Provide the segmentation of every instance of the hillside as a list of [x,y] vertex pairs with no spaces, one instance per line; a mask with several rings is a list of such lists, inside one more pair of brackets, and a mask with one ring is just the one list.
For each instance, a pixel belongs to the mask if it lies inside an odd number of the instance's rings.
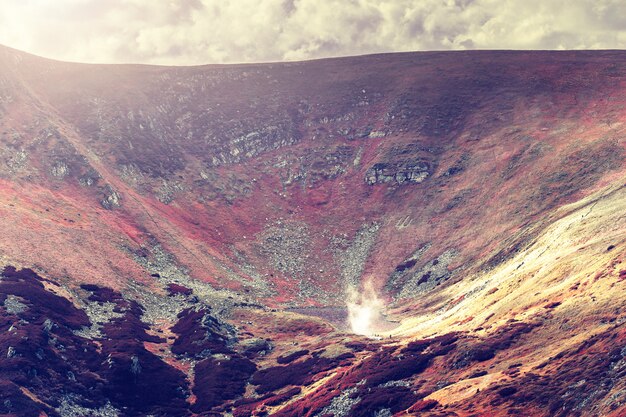
[[44,59],[2,47],[0,55],[0,256],[4,270],[0,284],[0,415],[197,415],[370,416],[411,415],[452,416],[489,415],[621,415],[625,407],[624,255],[626,246],[626,54],[622,51],[520,52],[500,51],[434,52],[377,55],[291,63],[180,67],[72,64]]

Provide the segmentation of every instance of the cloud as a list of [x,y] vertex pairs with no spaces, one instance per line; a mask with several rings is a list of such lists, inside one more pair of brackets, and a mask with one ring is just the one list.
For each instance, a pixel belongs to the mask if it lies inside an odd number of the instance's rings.
[[0,6],[0,43],[46,56],[65,60],[95,62],[134,62],[183,65],[188,64],[293,60],[392,51],[465,49],[580,49],[623,48],[626,42],[625,6],[621,0],[300,0],[107,0],[3,0]]

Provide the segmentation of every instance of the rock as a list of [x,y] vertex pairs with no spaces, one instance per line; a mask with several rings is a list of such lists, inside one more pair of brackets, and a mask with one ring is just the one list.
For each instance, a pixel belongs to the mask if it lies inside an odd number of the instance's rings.
[[70,172],[70,170],[66,163],[62,161],[58,162],[52,167],[51,172],[53,176],[59,179],[62,179],[68,176]]
[[425,162],[416,162],[384,163],[377,163],[367,170],[365,177],[365,181],[368,185],[372,185],[388,183],[404,184],[405,183],[422,183],[430,174],[430,166]]
[[101,205],[107,210],[111,210],[115,208],[119,208],[121,205],[121,196],[119,193],[109,186],[105,186],[105,193],[104,197],[101,201]]
[[240,342],[240,346],[241,346],[243,350],[243,354],[248,357],[262,356],[266,354],[272,350],[272,344],[268,340],[260,338],[250,338],[252,339],[247,339]]
[[4,301],[4,307],[8,313],[17,315],[26,311],[29,308],[20,300],[23,300],[19,297],[9,294]]

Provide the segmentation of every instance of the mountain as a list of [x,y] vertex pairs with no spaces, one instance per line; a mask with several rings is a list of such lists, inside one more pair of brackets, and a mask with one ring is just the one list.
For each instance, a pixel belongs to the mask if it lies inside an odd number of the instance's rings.
[[485,51],[400,53],[289,63],[171,67],[63,63],[0,47],[0,257],[0,416],[142,416],[235,415],[319,416],[622,415],[626,410],[625,252],[626,244],[626,51]]

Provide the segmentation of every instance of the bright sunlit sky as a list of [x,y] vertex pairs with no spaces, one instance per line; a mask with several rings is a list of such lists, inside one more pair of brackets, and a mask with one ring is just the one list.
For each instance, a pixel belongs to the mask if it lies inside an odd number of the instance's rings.
[[56,59],[86,62],[115,63],[127,62],[178,65],[213,63],[297,60],[323,57],[397,51],[467,49],[626,49],[626,1],[622,0],[235,0],[0,0],[0,44]]

